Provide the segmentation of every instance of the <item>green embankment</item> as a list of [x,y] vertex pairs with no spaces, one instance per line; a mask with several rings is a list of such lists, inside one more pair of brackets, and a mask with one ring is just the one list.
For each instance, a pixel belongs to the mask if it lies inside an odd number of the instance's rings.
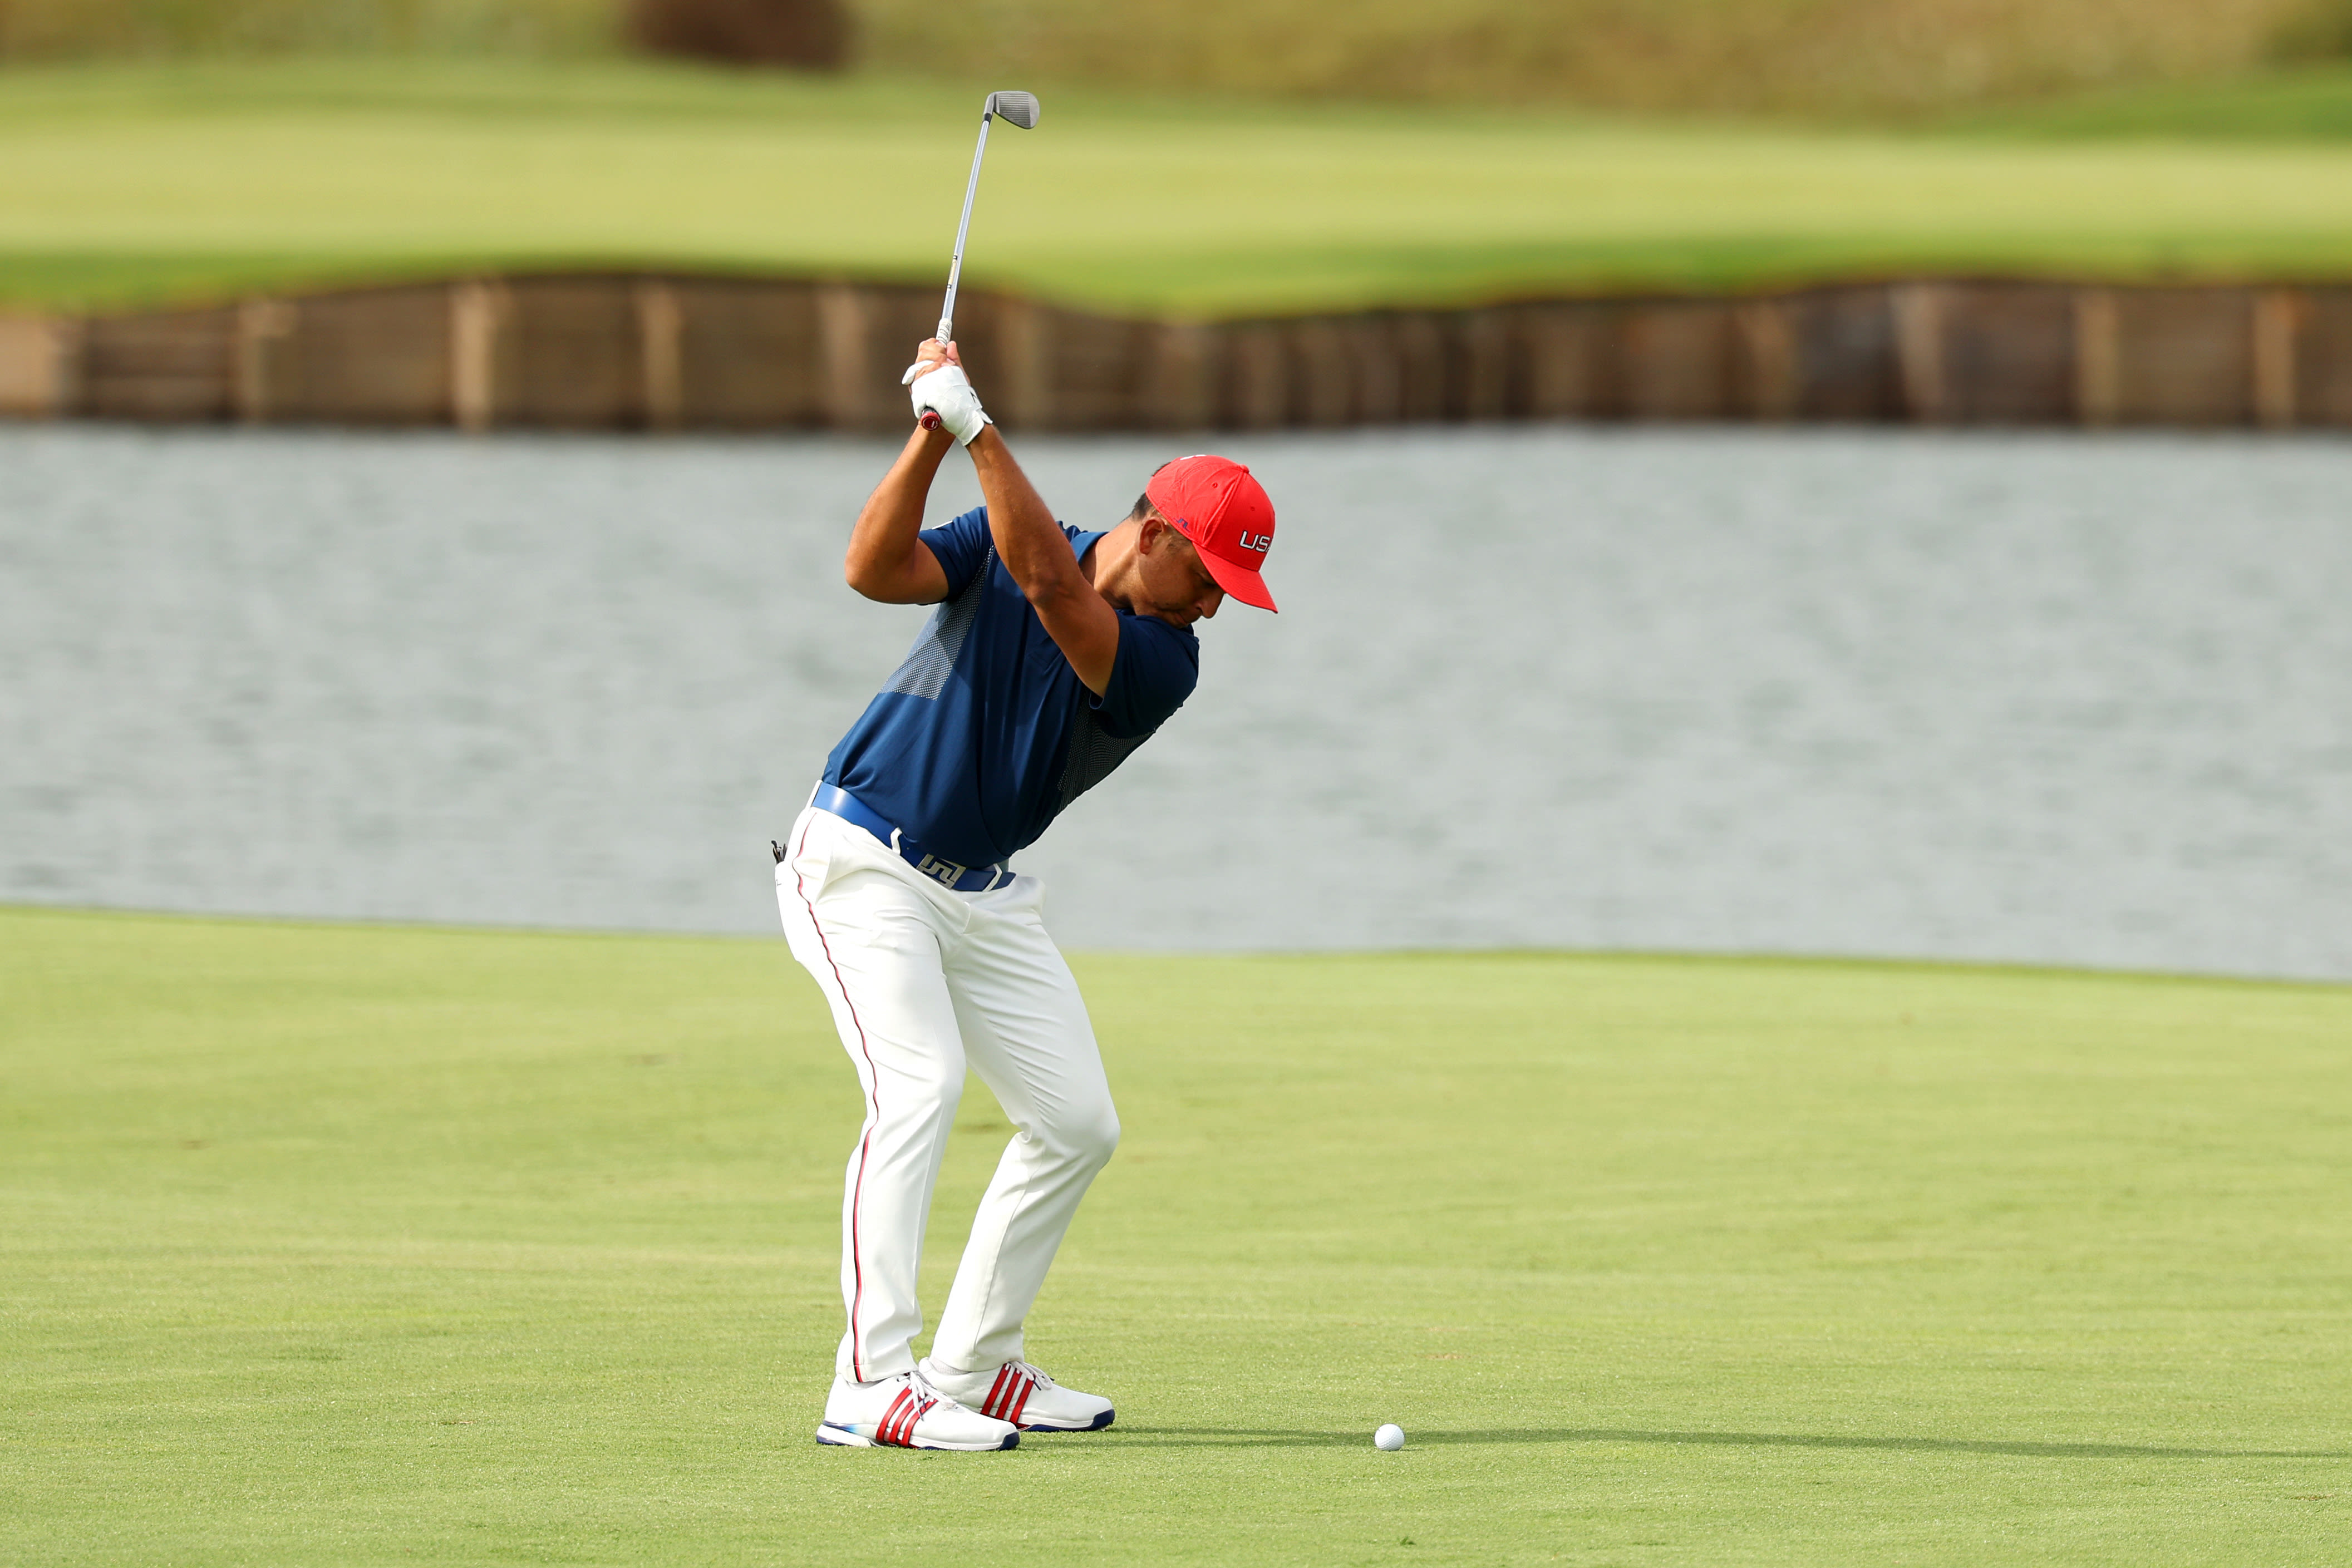
[[[1556,956],[1096,957],[1080,962],[1127,1127],[1033,1322],[1033,1351],[1050,1367],[1121,1400],[1117,1428],[983,1458],[821,1450],[809,1438],[837,1329],[838,1181],[859,1103],[815,993],[776,943],[289,926],[17,911],[0,926],[0,1560],[35,1563],[792,1562],[2275,1563],[2333,1562],[2352,1534],[2352,989],[1883,966]],[[977,1087],[960,1115],[926,1273],[934,1312],[974,1196],[1008,1129]],[[1412,1434],[1401,1455],[1370,1448],[1380,1420]]]
[[[998,139],[974,224],[969,277],[1107,308],[1213,315],[1469,300],[1580,287],[1707,289],[1927,268],[2132,277],[2352,274],[2352,141],[2037,139],[2014,129],[1936,136],[1660,124],[1453,110],[1290,107],[1055,91],[1037,132]],[[0,302],[81,308],[497,267],[626,265],[808,269],[935,281],[944,269],[982,85],[757,78],[679,69],[439,61],[43,69],[0,75]]]
[[2276,72],[2236,80],[2154,89],[2145,88],[2089,93],[2042,103],[1973,113],[1946,121],[1948,130],[1960,133],[1981,132],[2029,141],[2152,141],[2175,144],[2352,141],[2352,68]]

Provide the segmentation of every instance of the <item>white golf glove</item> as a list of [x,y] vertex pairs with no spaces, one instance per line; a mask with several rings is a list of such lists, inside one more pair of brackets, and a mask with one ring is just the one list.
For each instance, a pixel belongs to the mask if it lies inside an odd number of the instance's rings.
[[910,387],[913,410],[918,418],[928,410],[936,413],[959,442],[967,446],[991,420],[961,367],[950,363],[934,363],[928,368],[920,361],[909,367],[901,382]]

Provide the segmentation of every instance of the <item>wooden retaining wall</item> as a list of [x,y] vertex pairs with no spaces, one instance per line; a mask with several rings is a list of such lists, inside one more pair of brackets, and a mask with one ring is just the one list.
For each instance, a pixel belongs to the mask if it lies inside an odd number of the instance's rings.
[[[962,350],[995,415],[1010,428],[1069,431],[1315,428],[1454,421],[1827,421],[1933,423],[2352,427],[2352,286],[2129,287],[1923,279],[1734,298],[1596,298],[1201,324],[1114,319],[994,294],[966,295],[958,312]],[[898,375],[937,312],[937,289],[825,282],[655,276],[538,276],[367,289],[206,308],[69,319],[0,317],[0,413],[34,417],[513,428],[893,431],[908,419]]]

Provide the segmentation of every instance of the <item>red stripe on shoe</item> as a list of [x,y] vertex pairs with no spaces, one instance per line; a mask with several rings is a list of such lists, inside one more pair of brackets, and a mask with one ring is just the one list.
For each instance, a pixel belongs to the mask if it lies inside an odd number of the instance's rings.
[[902,1387],[877,1427],[876,1440],[881,1443],[895,1446],[904,1446],[904,1438],[895,1430],[901,1415],[915,1400],[911,1389]]
[[992,1388],[981,1406],[982,1413],[993,1418],[997,1418],[1001,1397],[1005,1388],[1007,1379],[1013,1370],[1013,1363],[1001,1367]]
[[[866,1059],[871,1117],[862,1134],[858,1151],[858,1168],[851,1194],[849,1241],[854,1280],[849,1321],[854,1381],[866,1382],[858,1327],[863,1289],[860,1237],[863,1176],[866,1173],[873,1129],[879,1124],[878,1077],[862,1025],[839,969],[800,873],[794,870],[795,889],[803,900],[858,1038],[860,1051]],[[804,827],[793,852],[795,861],[803,848],[810,825]]]
[[1034,1379],[1024,1375],[1012,1396],[1010,1412],[1000,1417],[1017,1427],[1020,1424],[1020,1419],[1027,1399],[1036,1385]]

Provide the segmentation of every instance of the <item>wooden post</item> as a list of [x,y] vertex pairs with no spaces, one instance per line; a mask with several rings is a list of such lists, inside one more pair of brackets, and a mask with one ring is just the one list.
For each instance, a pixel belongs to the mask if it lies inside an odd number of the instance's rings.
[[2113,426],[2120,416],[2122,398],[2119,313],[2114,291],[2103,288],[2078,289],[2074,298],[2075,415],[2079,423],[2091,426]]
[[1231,380],[1227,401],[1227,417],[1234,426],[1245,429],[1274,429],[1286,424],[1289,414],[1289,371],[1282,326],[1262,322],[1227,327],[1227,361]]
[[1403,312],[1391,319],[1399,389],[1398,417],[1406,423],[1443,421],[1448,414],[1448,360],[1446,338],[1433,317],[1424,312]]
[[510,317],[500,325],[496,410],[500,423],[570,429],[640,428],[646,421],[642,333],[632,279],[610,275],[557,275],[514,277],[505,284]]
[[826,424],[841,429],[865,429],[871,422],[870,409],[876,399],[870,386],[879,371],[870,347],[870,302],[863,290],[855,285],[835,283],[822,286],[817,292],[817,315],[822,357],[823,400]]
[[646,426],[656,430],[676,430],[685,423],[682,364],[683,312],[677,291],[667,282],[647,278],[635,285],[635,300],[641,340],[642,400]]
[[500,341],[511,310],[505,285],[495,280],[468,280],[453,286],[450,295],[450,344],[451,406],[455,422],[460,429],[478,433],[492,428],[497,421]]
[[1504,311],[1490,308],[1465,312],[1459,319],[1461,392],[1459,402],[1462,418],[1486,423],[1507,419],[1518,411],[1513,407],[1509,323]]
[[75,404],[79,340],[79,322],[38,317],[0,315],[0,417],[54,418],[71,413]]
[[1006,299],[1001,308],[999,318],[1004,417],[1009,425],[1024,429],[1044,430],[1056,428],[1057,413],[1052,330],[1046,308],[1026,299]]
[[273,405],[271,366],[273,350],[294,333],[298,323],[298,306],[282,300],[257,299],[246,301],[239,308],[237,317],[234,395],[237,416],[246,423],[265,423],[283,412]]
[[2252,300],[2252,402],[2257,423],[2268,428],[2285,429],[2297,424],[2299,415],[2297,340],[2304,313],[2304,300],[2297,291],[2285,288],[2257,290]]
[[2296,385],[2295,406],[2298,422],[2306,426],[2352,427],[2352,287],[2311,287],[2302,293],[2295,356]]
[[1148,346],[1141,394],[1143,417],[1151,428],[1162,430],[1198,430],[1211,427],[1216,419],[1214,340],[1211,329],[1196,323],[1160,323]]
[[[676,369],[679,426],[699,429],[764,429],[821,425],[827,417],[825,366],[814,285],[730,278],[679,278],[661,285],[677,309]],[[660,370],[656,356],[649,354],[645,361],[649,379]]]
[[1143,325],[1132,320],[1054,308],[1039,308],[1036,319],[1051,333],[1047,345],[1054,428],[1067,430],[1136,430],[1146,423],[1145,383],[1154,337]]
[[1295,403],[1286,421],[1314,428],[1337,428],[1358,423],[1357,382],[1348,335],[1349,320],[1340,319],[1298,320],[1288,327],[1290,358],[1297,371]]
[[1945,423],[1952,417],[1945,350],[1944,322],[1948,296],[1947,286],[1932,283],[1898,285],[1892,293],[1899,375],[1906,411],[1914,422],[1929,423]]
[[1621,321],[1622,385],[1626,412],[1634,418],[1654,420],[1720,420],[1737,413],[1735,380],[1735,325],[1730,306],[1716,301],[1661,300],[1629,307]]
[[1594,303],[1533,306],[1524,310],[1518,334],[1526,389],[1524,411],[1528,417],[1541,420],[1591,419],[1604,413],[1611,402],[1611,321],[1608,308]]
[[[1806,289],[1769,301],[1783,326],[1788,358],[1785,417],[1801,421],[1881,422],[1907,416],[1893,290],[1883,284]],[[1774,346],[1751,340],[1751,350]],[[1769,365],[1750,366],[1769,376]]]
[[1398,340],[1391,321],[1379,315],[1360,314],[1341,319],[1336,327],[1348,349],[1348,361],[1354,389],[1354,422],[1360,425],[1382,425],[1397,423],[1403,418],[1403,372]]
[[2077,348],[2082,325],[2077,313],[2077,290],[2068,286],[2039,283],[1987,283],[1945,286],[1939,298],[1937,343],[1943,419],[1949,423],[2013,425],[2061,424],[2077,422],[2081,406]]
[[271,423],[323,422],[371,425],[446,424],[452,422],[452,304],[449,286],[410,285],[314,295],[288,304],[292,313],[283,335],[273,333],[267,319],[252,321],[243,341],[247,355],[245,407]]
[[1745,361],[1746,410],[1761,422],[1785,422],[1795,414],[1799,393],[1796,341],[1786,302],[1776,299],[1753,299],[1740,306],[1737,319]]

